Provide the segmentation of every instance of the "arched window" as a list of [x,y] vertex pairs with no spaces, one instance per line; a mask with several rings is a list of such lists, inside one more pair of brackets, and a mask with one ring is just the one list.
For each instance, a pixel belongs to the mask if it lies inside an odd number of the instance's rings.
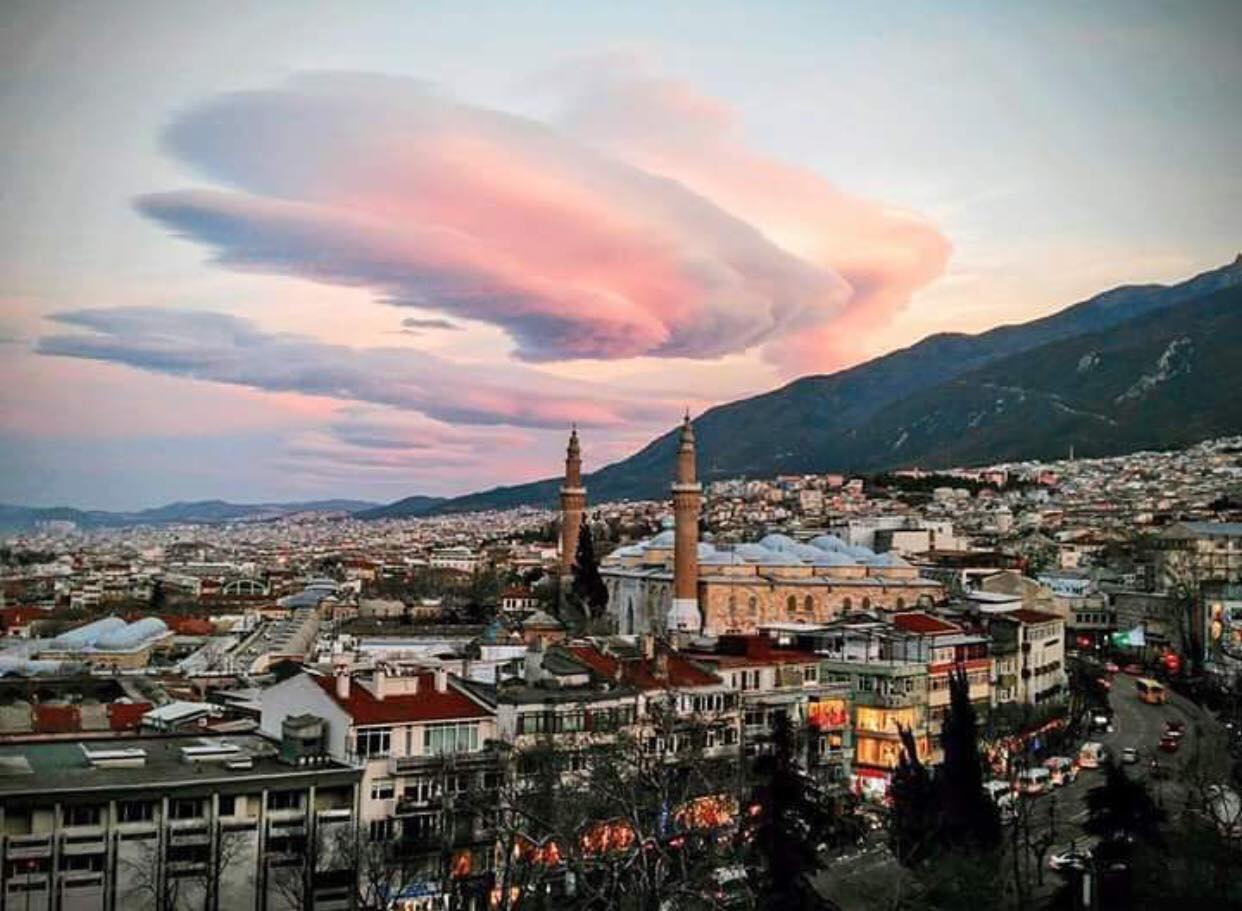
[[808,613],[813,614],[815,610],[815,603],[814,599],[811,595],[807,595],[804,600],[804,610]]
[[635,624],[634,607],[633,599],[631,598],[628,603],[627,614],[627,632],[631,634],[637,632]]
[[868,611],[871,607],[871,600],[869,596],[863,596],[861,607],[863,611]]
[[896,598],[896,610],[901,611],[905,609],[905,599],[900,596]]
[[842,602],[842,612],[850,612],[852,609],[852,599],[847,595]]
[[795,595],[789,595],[786,602],[787,614],[791,617],[796,613],[797,607],[797,600]]
[[758,603],[756,595],[751,595],[748,600],[748,608],[749,614],[753,617],[757,615],[758,611]]

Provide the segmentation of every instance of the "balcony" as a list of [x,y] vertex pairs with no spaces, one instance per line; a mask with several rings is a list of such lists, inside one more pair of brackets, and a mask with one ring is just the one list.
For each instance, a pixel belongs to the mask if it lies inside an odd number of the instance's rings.
[[106,841],[102,834],[97,837],[91,836],[86,837],[80,836],[66,837],[61,840],[61,854],[66,855],[81,855],[100,854],[106,852]]
[[7,857],[11,859],[49,857],[52,849],[51,834],[45,835],[22,835],[10,836],[8,840]]
[[440,794],[428,798],[414,797],[403,797],[396,801],[391,814],[397,817],[406,817],[422,813],[432,812],[439,809],[443,803],[443,798]]

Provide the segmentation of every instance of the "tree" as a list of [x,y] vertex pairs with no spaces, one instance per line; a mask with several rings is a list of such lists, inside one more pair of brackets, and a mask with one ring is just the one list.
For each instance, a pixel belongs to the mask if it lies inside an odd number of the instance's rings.
[[943,763],[937,776],[937,781],[942,813],[941,833],[946,846],[988,852],[998,846],[1000,839],[999,811],[983,789],[983,762],[979,749],[978,729],[975,711],[969,697],[969,683],[964,669],[959,668],[950,674],[950,706],[942,726]]
[[1127,776],[1121,767],[1110,761],[1105,766],[1105,781],[1088,791],[1086,800],[1088,816],[1083,829],[1105,841],[1122,844],[1135,839],[1157,844],[1161,838],[1160,828],[1164,815],[1152,798],[1145,783]]
[[936,814],[934,786],[929,772],[919,759],[914,735],[908,727],[900,727],[901,750],[898,759],[898,764],[893,774],[889,792],[892,808],[889,831],[891,848],[898,861],[907,866],[914,866],[931,854],[936,834]]
[[608,605],[609,595],[599,571],[590,525],[584,516],[582,520],[573,567],[572,593],[587,609],[589,619],[597,619],[603,616]]
[[760,808],[760,821],[755,841],[767,874],[763,905],[772,908],[795,908],[807,905],[811,897],[806,880],[822,868],[817,846],[833,836],[833,814],[809,794],[807,777],[798,766],[798,739],[793,725],[785,711],[774,715],[770,751],[759,756],[754,766],[760,783],[755,792],[755,801]]

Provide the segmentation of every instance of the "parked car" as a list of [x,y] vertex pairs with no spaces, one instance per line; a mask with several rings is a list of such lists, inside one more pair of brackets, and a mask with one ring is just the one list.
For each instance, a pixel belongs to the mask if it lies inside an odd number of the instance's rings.
[[1171,753],[1176,752],[1180,746],[1180,737],[1167,734],[1159,740],[1158,748],[1163,751]]
[[1060,756],[1055,756],[1044,761],[1043,765],[1051,774],[1051,782],[1053,786],[1060,786],[1072,783],[1077,778],[1078,768],[1075,762],[1068,757]]
[[1123,670],[1127,675],[1136,676],[1140,676],[1143,674],[1143,670],[1141,666],[1134,663],[1126,665]]
[[1049,769],[1042,767],[1025,769],[1019,773],[1017,781],[1017,789],[1020,794],[1031,796],[1042,794],[1049,790],[1052,786],[1052,775]]
[[1120,759],[1123,764],[1131,765],[1139,763],[1139,753],[1136,747],[1127,747],[1122,749]]
[[1170,719],[1166,721],[1166,733],[1180,736],[1184,734],[1186,729],[1186,725],[1185,721],[1178,719]]
[[1083,870],[1091,863],[1091,856],[1088,851],[1080,849],[1066,849],[1052,853],[1049,857],[1047,863],[1049,869],[1058,872],[1064,872],[1072,870]]
[[1112,661],[1108,661],[1105,665],[1105,669],[1107,673],[1111,674],[1115,674],[1119,672],[1120,668],[1116,663]]
[[1095,742],[1090,742],[1083,744],[1080,750],[1078,760],[1080,768],[1088,769],[1097,768],[1105,761],[1107,753],[1102,743]]

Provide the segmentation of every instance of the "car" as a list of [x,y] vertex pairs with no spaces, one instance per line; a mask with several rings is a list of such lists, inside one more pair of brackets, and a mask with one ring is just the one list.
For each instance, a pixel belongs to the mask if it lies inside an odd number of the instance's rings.
[[1110,674],[1116,674],[1120,669],[1116,663],[1112,661],[1108,661],[1104,666],[1105,671]]
[[1186,727],[1186,722],[1179,719],[1170,719],[1166,721],[1166,732],[1169,734],[1175,734],[1179,736],[1185,733]]
[[1141,666],[1135,663],[1129,663],[1123,669],[1124,673],[1133,676],[1140,676],[1143,674],[1143,670]]
[[1163,751],[1171,753],[1176,752],[1180,746],[1180,737],[1166,735],[1159,740],[1158,748]]
[[1166,780],[1171,776],[1171,771],[1168,766],[1161,763],[1156,759],[1153,758],[1150,765],[1150,773],[1152,778],[1158,780]]
[[1106,677],[1100,677],[1095,679],[1095,683],[1104,691],[1111,691],[1112,683],[1110,679]]
[[1127,747],[1122,749],[1120,759],[1123,764],[1136,764],[1139,760],[1139,754],[1137,749],[1133,747]]
[[1071,848],[1055,852],[1049,856],[1047,863],[1049,869],[1056,872],[1067,872],[1073,870],[1085,870],[1090,864],[1092,859],[1090,853],[1084,850]]

